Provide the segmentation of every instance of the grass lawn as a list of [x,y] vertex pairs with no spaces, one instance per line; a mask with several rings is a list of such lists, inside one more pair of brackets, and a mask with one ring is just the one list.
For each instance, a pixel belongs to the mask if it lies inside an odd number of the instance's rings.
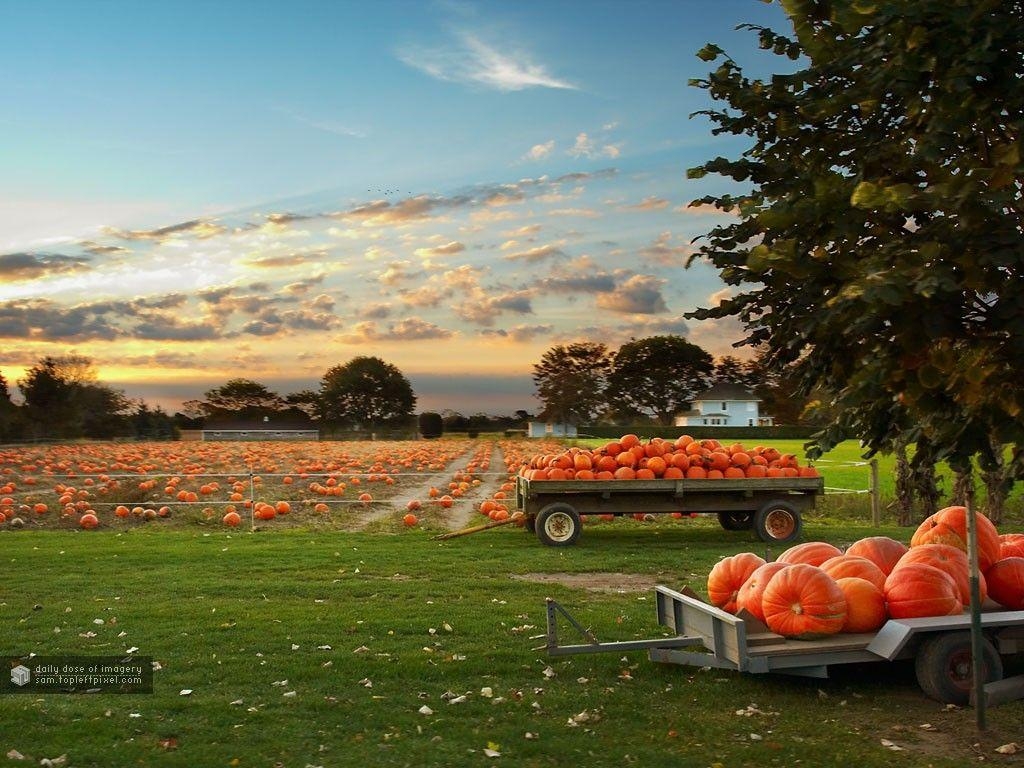
[[[120,654],[132,647],[158,661],[153,694],[0,696],[0,755],[16,749],[31,765],[66,754],[68,766],[448,766],[457,765],[590,766],[903,765],[962,766],[969,761],[1020,765],[1022,756],[1002,756],[995,748],[1022,739],[1023,702],[989,710],[989,731],[977,733],[972,710],[946,707],[924,697],[905,663],[842,668],[829,680],[760,676],[655,664],[642,652],[551,658],[541,651],[545,596],[554,597],[604,641],[663,635],[655,620],[652,590],[594,591],[524,574],[617,574],[702,592],[708,570],[721,555],[762,548],[749,532],[726,532],[708,518],[683,522],[646,524],[626,521],[589,526],[575,548],[544,548],[522,530],[506,527],[439,543],[422,527],[394,534],[301,529],[256,532],[141,527],[126,531],[0,531],[4,578],[0,582],[0,632],[4,654]],[[843,543],[881,532],[906,541],[911,531],[822,518],[808,519],[804,537]]]

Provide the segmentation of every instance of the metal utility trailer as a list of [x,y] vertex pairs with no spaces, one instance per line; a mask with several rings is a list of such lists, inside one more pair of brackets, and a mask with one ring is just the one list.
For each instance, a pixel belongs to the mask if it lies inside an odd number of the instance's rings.
[[722,526],[728,530],[754,529],[764,542],[785,543],[795,540],[802,530],[802,512],[813,507],[816,496],[824,492],[824,479],[819,477],[779,478],[708,479],[600,480],[531,480],[519,475],[516,486],[516,505],[526,515],[526,525],[546,546],[566,546],[575,543],[581,531],[580,516],[590,514],[653,514],[677,512],[716,514]]
[[[732,615],[702,601],[695,593],[656,586],[656,606],[658,623],[675,632],[676,636],[634,641],[601,643],[554,600],[547,600],[547,652],[553,656],[587,653],[647,650],[651,661],[753,673],[779,673],[818,678],[827,678],[829,667],[841,664],[914,659],[918,682],[926,694],[945,703],[966,704],[972,691],[971,666],[970,614],[900,620],[890,619],[877,633],[841,634],[813,640],[792,640],[770,632],[765,625],[750,615]],[[989,610],[980,615],[984,634],[985,704],[995,704],[1024,697],[1024,677],[1003,679],[1002,656],[1024,652],[1024,611]],[[559,613],[589,641],[583,644],[562,646],[558,641],[557,620]]]

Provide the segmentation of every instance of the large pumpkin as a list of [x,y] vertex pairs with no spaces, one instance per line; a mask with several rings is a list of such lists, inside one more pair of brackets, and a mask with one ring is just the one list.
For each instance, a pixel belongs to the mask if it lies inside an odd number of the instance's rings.
[[933,616],[955,615],[961,613],[963,608],[956,584],[950,575],[937,567],[921,563],[910,563],[896,569],[887,577],[884,590],[890,618],[898,619]]
[[886,536],[874,536],[860,539],[852,544],[846,550],[846,555],[864,557],[875,563],[887,577],[897,562],[908,549],[906,545],[899,541]]
[[1024,557],[1010,557],[1001,560],[992,566],[986,574],[990,597],[1004,607],[1013,610],[1024,610]]
[[848,633],[864,633],[877,631],[887,620],[887,614],[884,594],[881,588],[869,581],[856,577],[845,577],[835,580],[847,600],[847,615],[841,632]]
[[[926,544],[911,548],[897,564],[895,570],[912,563],[922,563],[936,567],[950,575],[955,582],[963,607],[968,608],[970,604],[969,562],[965,552],[953,546],[944,544]],[[979,574],[980,599],[983,604],[987,594],[985,574]]]
[[778,557],[776,561],[791,564],[806,564],[819,567],[825,560],[843,554],[838,548],[828,542],[813,541],[796,545],[786,550]]
[[753,572],[740,589],[737,596],[737,611],[745,610],[760,621],[764,623],[765,619],[762,604],[763,593],[772,577],[779,571],[788,567],[788,564],[775,561],[767,563],[759,567]]
[[773,632],[790,638],[807,639],[836,634],[842,630],[847,614],[846,598],[836,582],[819,568],[805,563],[797,563],[784,568],[776,573],[767,584],[762,597],[762,606],[766,623]]
[[765,560],[754,553],[746,552],[724,558],[716,563],[709,574],[708,581],[708,594],[710,602],[714,605],[730,613],[735,613],[737,609],[737,593],[749,576],[759,567],[765,564]]
[[1004,559],[1010,557],[1024,557],[1024,534],[1018,533],[1000,534],[1001,550],[999,559]]
[[[911,548],[925,544],[936,543],[947,544],[967,552],[967,512],[964,506],[950,506],[938,511],[924,520],[915,532],[911,540]],[[1000,558],[1000,541],[998,532],[994,524],[983,513],[976,513],[978,541],[978,554],[979,568],[983,573]]]
[[872,583],[881,591],[884,587],[886,575],[874,562],[866,558],[848,554],[844,554],[826,560],[820,567],[833,578],[837,580],[849,577],[861,578]]

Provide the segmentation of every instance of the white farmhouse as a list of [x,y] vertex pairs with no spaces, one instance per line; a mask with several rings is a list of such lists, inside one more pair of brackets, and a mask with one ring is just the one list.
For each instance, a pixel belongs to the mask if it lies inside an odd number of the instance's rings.
[[527,436],[531,438],[542,438],[563,437],[574,438],[578,436],[577,428],[575,424],[556,422],[549,422],[529,421]]
[[692,410],[677,415],[674,424],[681,427],[702,426],[736,426],[749,427],[774,426],[773,416],[759,414],[760,400],[750,391],[738,384],[716,384],[696,397],[692,404]]

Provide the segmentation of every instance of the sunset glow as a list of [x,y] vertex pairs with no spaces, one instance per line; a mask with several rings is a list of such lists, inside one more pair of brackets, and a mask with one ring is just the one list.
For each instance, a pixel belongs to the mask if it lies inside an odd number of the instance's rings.
[[[41,356],[75,353],[94,359],[102,381],[170,410],[235,376],[256,379],[284,394],[315,386],[326,368],[369,353],[396,364],[414,384],[420,408],[499,412],[535,408],[530,368],[552,344],[584,339],[615,345],[651,334],[681,334],[717,355],[731,354],[740,329],[725,323],[695,323],[682,315],[727,296],[716,272],[704,265],[682,268],[697,238],[729,214],[688,203],[711,191],[714,180],[686,181],[686,169],[712,156],[743,150],[734,140],[711,137],[707,122],[687,116],[705,106],[686,80],[707,74],[694,52],[709,40],[751,55],[756,36],[732,29],[740,22],[779,24],[782,12],[761,2],[617,3],[593,19],[588,4],[305,3],[305,12],[264,4],[109,4],[110,14],[92,14],[87,5],[53,0],[10,7],[1,36],[8,75],[0,90],[11,108],[0,122],[6,169],[0,184],[0,369],[12,386]],[[198,30],[189,19],[200,9],[214,9]],[[44,54],[28,55],[45,32]],[[58,30],[47,21],[56,12],[64,19]]]

